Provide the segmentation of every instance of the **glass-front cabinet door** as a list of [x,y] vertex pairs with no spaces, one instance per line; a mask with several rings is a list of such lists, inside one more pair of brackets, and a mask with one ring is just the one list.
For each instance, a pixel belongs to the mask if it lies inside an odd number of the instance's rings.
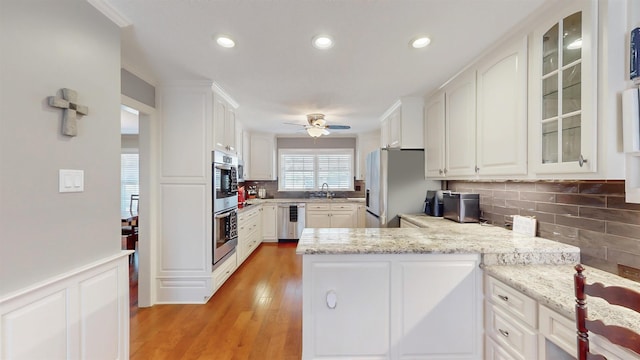
[[593,1],[572,1],[573,5],[534,32],[532,44],[532,64],[530,101],[531,99],[530,119],[534,136],[535,157],[535,172],[540,173],[567,173],[594,172],[596,168],[596,114],[597,92],[596,86],[597,74],[596,66],[597,52],[597,3]]

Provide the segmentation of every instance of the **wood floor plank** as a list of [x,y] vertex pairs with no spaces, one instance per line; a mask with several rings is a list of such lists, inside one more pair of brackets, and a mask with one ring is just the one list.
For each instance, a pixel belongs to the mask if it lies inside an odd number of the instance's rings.
[[295,254],[296,244],[265,244],[258,248],[213,296],[206,305],[157,305],[150,308],[141,308],[130,318],[130,356],[131,360],[164,359],[239,359],[300,359],[302,351],[302,310],[301,257]]

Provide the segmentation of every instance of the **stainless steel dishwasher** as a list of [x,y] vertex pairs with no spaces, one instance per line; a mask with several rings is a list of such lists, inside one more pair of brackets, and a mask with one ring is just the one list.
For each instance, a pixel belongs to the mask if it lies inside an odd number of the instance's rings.
[[301,233],[305,226],[305,203],[283,203],[278,205],[278,220],[277,225],[278,241],[297,241],[300,237]]

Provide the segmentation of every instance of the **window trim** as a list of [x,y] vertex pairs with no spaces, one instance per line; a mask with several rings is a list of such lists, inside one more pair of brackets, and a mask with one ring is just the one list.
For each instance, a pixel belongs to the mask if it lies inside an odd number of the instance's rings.
[[[278,191],[287,192],[307,192],[320,191],[321,186],[318,182],[318,170],[317,155],[348,155],[351,159],[350,163],[349,189],[332,189],[330,185],[330,191],[354,191],[355,184],[355,153],[353,148],[334,148],[312,149],[281,148],[283,149],[278,149]],[[282,156],[288,154],[295,154],[314,155],[314,167],[313,171],[314,177],[314,189],[287,189],[282,186],[283,182],[279,180],[284,179],[283,171]]]

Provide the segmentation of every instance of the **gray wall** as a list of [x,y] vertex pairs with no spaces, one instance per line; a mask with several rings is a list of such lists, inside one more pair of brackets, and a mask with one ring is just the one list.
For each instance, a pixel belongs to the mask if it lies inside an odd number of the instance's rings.
[[[120,29],[84,0],[1,0],[0,5],[0,158],[0,291],[1,296],[95,261],[120,252],[119,198],[120,150]],[[79,103],[89,106],[89,114],[79,120],[79,135],[73,138],[61,135],[61,110],[47,106],[47,97],[54,95],[64,86],[78,91]],[[80,169],[85,171],[85,191],[81,193],[58,193],[58,169]]]
[[121,69],[121,90],[122,94],[155,108],[155,87],[141,79],[135,75],[124,69]]

